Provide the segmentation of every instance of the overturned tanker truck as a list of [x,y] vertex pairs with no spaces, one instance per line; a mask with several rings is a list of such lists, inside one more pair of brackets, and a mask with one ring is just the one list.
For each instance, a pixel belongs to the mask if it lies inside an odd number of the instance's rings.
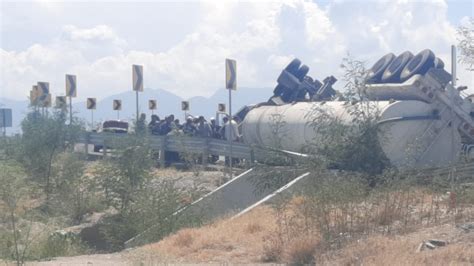
[[[474,121],[474,106],[472,102],[473,97],[463,96],[462,87],[457,88],[453,87],[451,74],[444,70],[444,63],[431,51],[427,49],[415,55],[408,51],[396,56],[390,53],[378,60],[369,71],[365,87],[365,97],[369,103],[376,107],[379,130],[379,140],[382,150],[393,166],[400,168],[418,168],[446,166],[461,159],[463,154],[468,158],[474,158]],[[281,73],[272,98],[267,102],[243,108],[238,114],[243,120],[241,129],[245,144],[272,147],[275,138],[279,139],[279,148],[293,152],[304,153],[308,144],[318,139],[318,131],[314,116],[322,113],[313,111],[317,109],[349,125],[354,118],[346,100],[336,99],[336,91],[331,87],[337,80],[331,76],[321,82],[308,76],[309,68],[295,58]],[[275,131],[275,116],[280,119],[279,130]]]

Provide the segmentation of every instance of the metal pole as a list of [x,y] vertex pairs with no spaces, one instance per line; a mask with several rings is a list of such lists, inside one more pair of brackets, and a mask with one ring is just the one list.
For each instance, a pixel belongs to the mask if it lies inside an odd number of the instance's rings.
[[73,118],[72,111],[72,98],[70,95],[69,100],[69,109],[70,121],[70,125],[72,125],[73,121],[72,123]]
[[2,124],[3,122],[3,137],[6,137],[6,111],[3,111],[2,113],[3,119]]
[[228,89],[229,93],[229,129],[228,127],[229,133],[229,137],[230,153],[229,163],[230,169],[230,179],[234,178],[233,177],[233,173],[232,170],[233,166],[232,157],[233,151],[232,147],[233,137],[233,130],[231,130],[232,124],[232,96],[231,98],[232,92],[231,94],[232,89]]
[[[455,45],[451,45],[451,61],[452,87],[449,91],[449,95],[451,103],[451,133],[452,137],[451,140],[452,144],[451,145],[451,150],[452,148],[451,154],[454,154],[455,144],[454,136],[456,128],[454,124],[454,112],[452,108],[453,108],[454,104],[453,97],[454,99],[454,90],[456,90],[456,49]],[[451,187],[451,195],[450,193],[451,200],[451,204],[453,204],[456,196],[454,187],[455,181],[455,173],[454,158],[452,158],[451,163],[451,168],[449,172],[451,176],[450,175]],[[451,207],[456,207],[451,205]]]
[[119,120],[119,110],[117,110],[117,120]]
[[136,90],[136,121],[138,124],[139,116],[139,99],[138,90]]
[[452,63],[451,61],[452,73],[452,84],[454,88],[456,85],[456,47],[457,46],[453,45],[451,47],[451,57]]
[[91,109],[91,132],[94,128],[94,122],[93,109]]

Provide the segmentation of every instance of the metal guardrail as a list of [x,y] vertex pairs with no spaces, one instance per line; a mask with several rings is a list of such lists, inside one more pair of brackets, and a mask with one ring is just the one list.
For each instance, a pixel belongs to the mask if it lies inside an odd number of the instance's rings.
[[[203,158],[207,158],[207,155],[230,156],[230,146],[228,141],[218,139],[182,136],[164,136],[148,135],[143,137],[150,143],[152,149],[159,150],[162,155],[167,151],[182,153],[193,153],[203,155]],[[261,147],[253,147],[243,143],[235,142],[232,145],[232,157],[241,159],[245,159],[253,164],[255,160],[268,158],[268,150]],[[103,133],[87,132],[80,142],[105,147],[109,147],[113,148],[113,142],[123,140],[129,136],[125,134]],[[442,176],[448,176],[452,171],[452,167],[444,167],[442,168],[432,168],[420,170],[410,170],[405,173],[412,174],[419,176],[429,177]],[[454,165],[454,173],[456,178],[470,178],[474,176],[474,162],[471,162]],[[164,163],[165,157],[160,155],[160,160]],[[104,148],[104,154],[107,153]],[[301,154],[295,157],[301,157]]]
[[[158,150],[164,155],[167,151],[183,153],[190,153],[201,154],[207,158],[207,155],[230,156],[230,146],[228,141],[218,139],[182,136],[164,136],[148,135],[143,137],[149,142],[152,149]],[[97,146],[108,147],[113,148],[114,144],[112,143],[123,140],[129,136],[125,134],[103,133],[87,132],[80,142],[86,144],[86,154],[88,143]],[[253,163],[255,161],[253,149],[251,146],[242,143],[234,142],[232,145],[232,157],[234,158],[245,159]],[[160,160],[164,161],[165,160],[164,156],[160,156]],[[103,149],[104,155],[107,149]]]
[[470,178],[474,177],[474,163],[467,163],[463,164],[458,164],[452,167],[439,168],[435,169],[430,169],[426,172],[428,173],[432,176],[447,176],[451,173],[453,174],[455,178],[459,179],[460,178]]

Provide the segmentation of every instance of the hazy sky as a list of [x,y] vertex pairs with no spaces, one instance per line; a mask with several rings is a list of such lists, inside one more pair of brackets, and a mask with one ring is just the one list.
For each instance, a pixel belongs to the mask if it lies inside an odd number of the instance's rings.
[[[184,1],[104,2],[72,1],[60,2],[38,1],[0,1],[1,32],[0,59],[1,66],[0,87],[0,97],[24,100],[32,85],[39,81],[49,81],[53,94],[64,94],[64,73],[77,74],[79,98],[94,97],[100,98],[131,89],[131,64],[144,64],[144,79],[145,87],[166,89],[185,98],[197,95],[208,96],[224,86],[224,61],[225,57],[236,59],[238,67],[238,86],[253,87],[273,87],[280,70],[294,57],[298,57],[312,69],[309,74],[321,80],[330,75],[341,76],[340,64],[343,57],[350,53],[355,57],[367,61],[367,67],[387,52],[400,53],[408,49],[414,53],[429,47],[450,67],[450,45],[456,43],[456,28],[474,15],[473,3],[469,0],[447,1],[344,1],[313,1],[290,0],[282,2],[247,2],[213,1],[194,2]],[[460,84],[471,86],[470,91],[474,92],[473,74],[461,70],[459,74]]]

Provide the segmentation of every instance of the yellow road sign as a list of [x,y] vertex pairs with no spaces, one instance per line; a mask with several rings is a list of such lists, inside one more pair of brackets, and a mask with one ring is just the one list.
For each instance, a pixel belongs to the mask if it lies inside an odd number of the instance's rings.
[[223,113],[227,112],[226,111],[226,105],[223,103],[219,103],[218,106],[218,112]]
[[190,106],[188,101],[182,101],[181,103],[181,107],[182,111],[189,111]]
[[95,110],[96,108],[96,98],[87,98],[87,102],[86,103],[87,109],[91,110]]
[[52,98],[51,94],[47,94],[44,98],[45,99],[41,101],[40,104],[41,107],[47,107],[47,108],[51,107],[52,103]]
[[236,90],[236,61],[231,59],[226,59],[225,63],[226,65],[226,89],[229,89]]
[[149,110],[156,110],[157,108],[157,101],[155,100],[149,100],[148,104],[149,108]]
[[34,106],[38,104],[38,96],[39,92],[38,91],[38,86],[33,84],[32,89],[30,92],[30,103],[33,107]]
[[67,74],[65,77],[66,83],[66,96],[71,97],[76,97],[77,95],[77,89],[76,76]]
[[121,100],[113,100],[113,110],[118,111],[122,110],[121,109],[122,104]]
[[134,65],[132,66],[133,90],[136,91],[143,91],[143,66],[139,65]]
[[49,94],[49,83],[47,82],[38,82],[37,85],[37,99],[40,105],[44,105],[43,102],[46,101]]

